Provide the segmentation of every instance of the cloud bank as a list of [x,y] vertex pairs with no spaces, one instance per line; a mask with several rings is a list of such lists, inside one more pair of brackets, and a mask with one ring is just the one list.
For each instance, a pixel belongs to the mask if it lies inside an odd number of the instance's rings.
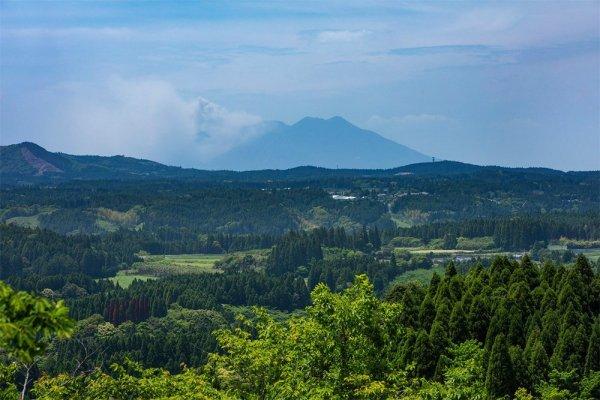
[[8,114],[2,125],[10,126],[9,132],[17,132],[16,137],[3,137],[2,142],[17,142],[19,136],[18,132],[36,132],[38,143],[51,149],[78,154],[99,154],[106,155],[123,154],[150,159],[169,164],[191,167],[201,167],[207,165],[212,158],[249,139],[261,134],[261,118],[245,112],[231,111],[204,98],[185,99],[168,82],[152,79],[127,80],[117,76],[97,85],[69,83],[54,87],[38,93],[27,101],[29,115],[36,116],[27,120],[15,121]]

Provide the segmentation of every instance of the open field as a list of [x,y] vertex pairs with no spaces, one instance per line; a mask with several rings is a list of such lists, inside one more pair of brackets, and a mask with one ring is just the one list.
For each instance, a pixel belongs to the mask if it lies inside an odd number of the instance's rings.
[[443,275],[446,267],[439,265],[429,269],[417,269],[410,271],[408,271],[397,277],[394,281],[390,286],[394,283],[399,283],[418,282],[424,284],[429,284],[430,281],[433,274],[437,272],[439,275]]
[[135,279],[145,281],[151,279],[156,279],[156,277],[144,275],[132,274],[128,274],[127,271],[119,271],[115,277],[107,278],[111,281],[116,284],[117,284],[123,288],[129,287]]
[[214,268],[216,262],[222,259],[225,255],[213,254],[183,254],[179,255],[152,255],[142,256],[143,261],[134,263],[130,269],[119,271],[116,276],[108,279],[126,289],[136,279],[141,280],[156,279],[162,276],[181,274],[210,273],[217,273],[221,271]]
[[30,228],[35,228],[39,227],[39,214],[35,214],[37,215],[27,216],[20,216],[9,218],[6,222],[10,224],[14,224],[20,226]]
[[412,254],[432,254],[433,256],[444,257],[460,256],[471,257],[490,258],[498,256],[512,256],[515,252],[487,251],[466,250],[452,249],[430,249],[421,247],[417,248],[403,247],[397,247],[393,249],[397,252],[407,251]]
[[179,274],[212,273],[221,272],[214,268],[216,262],[222,259],[224,256],[220,254],[182,254],[180,255],[160,255],[144,256],[143,261],[133,264],[132,269],[141,275],[154,276],[161,276]]
[[473,250],[467,250],[445,249],[436,249],[418,248],[402,247],[398,247],[394,249],[397,251],[407,251],[414,254],[427,254],[431,253],[435,255],[466,254],[472,254],[476,252]]
[[[50,206],[36,208],[35,214],[30,214],[30,212],[23,212],[30,215],[20,215],[5,219],[7,224],[14,224],[20,226],[30,228],[36,228],[40,226],[39,216],[46,214],[50,214],[56,209]],[[2,210],[2,212],[11,211],[10,208],[6,210]]]
[[576,254],[583,254],[590,260],[595,262],[596,261],[600,258],[600,248],[595,248],[591,249],[573,249],[572,251]]
[[166,255],[141,255],[143,261],[137,262],[132,265],[130,269],[118,271],[117,275],[108,279],[124,288],[128,287],[132,283],[134,279],[145,280],[174,275],[210,273],[222,273],[222,270],[215,268],[217,262],[233,255],[243,255],[250,254],[256,257],[260,257],[264,255],[264,250],[253,250],[251,251],[241,252],[230,254],[188,254]]

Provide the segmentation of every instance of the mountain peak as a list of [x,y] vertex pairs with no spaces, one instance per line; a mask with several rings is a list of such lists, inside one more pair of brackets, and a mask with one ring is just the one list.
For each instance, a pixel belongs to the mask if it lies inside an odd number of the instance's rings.
[[38,151],[46,151],[46,149],[39,145],[35,143],[27,141],[26,141],[12,145],[13,146],[20,148],[25,148],[29,150]]
[[327,119],[319,117],[306,116],[291,126],[313,125],[340,125],[342,124],[350,126],[355,126],[347,120],[340,116],[334,116]]
[[330,118],[327,121],[331,122],[348,124],[352,125],[349,121],[344,118],[340,116],[334,116]]
[[275,131],[267,131],[261,136],[240,145],[217,157],[209,164],[210,168],[236,170],[285,169],[303,165],[331,168],[391,168],[414,163],[428,161],[429,157],[371,131],[359,128],[340,116],[335,116],[327,119],[307,116],[290,126],[286,125]]

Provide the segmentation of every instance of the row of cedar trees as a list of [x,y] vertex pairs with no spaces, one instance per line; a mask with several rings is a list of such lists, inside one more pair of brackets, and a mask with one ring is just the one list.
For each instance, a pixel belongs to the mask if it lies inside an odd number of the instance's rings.
[[524,387],[535,392],[539,383],[551,378],[560,380],[559,384],[573,389],[584,375],[600,370],[600,278],[593,273],[587,258],[579,256],[573,269],[547,264],[538,269],[526,255],[520,263],[504,258],[497,258],[489,269],[475,267],[466,275],[457,275],[453,264],[448,265],[444,278],[434,275],[428,288],[412,284],[395,286],[387,295],[387,300],[403,303],[406,308],[401,322],[409,329],[401,349],[401,355],[407,364],[413,362],[419,375],[438,379],[451,343],[460,343],[468,339],[475,339],[484,344],[487,368],[486,385],[491,399],[514,393],[515,388]]
[[381,247],[381,234],[376,227],[369,229],[363,227],[362,229],[349,234],[342,228],[333,228],[329,229],[321,228],[315,229],[309,232],[300,231],[300,232],[293,231],[283,236],[273,248],[267,261],[267,273],[274,275],[280,275],[294,271],[301,266],[308,266],[311,262],[323,259],[322,246],[352,249],[365,251],[376,250]]
[[128,299],[118,299],[110,300],[106,306],[104,313],[105,320],[117,324],[127,321],[138,322],[142,321],[150,317],[150,301],[144,296]]

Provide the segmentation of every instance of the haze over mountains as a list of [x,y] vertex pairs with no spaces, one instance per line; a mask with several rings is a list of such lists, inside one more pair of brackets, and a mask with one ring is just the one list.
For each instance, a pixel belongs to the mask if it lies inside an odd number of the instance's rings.
[[377,133],[359,128],[342,118],[337,116],[329,119],[306,117],[291,126],[280,122],[269,122],[266,133],[236,147],[212,160],[207,166],[213,169],[239,170],[285,169],[306,165],[330,168],[346,168],[371,169],[392,168],[404,165],[428,161],[430,157],[383,137]]
[[388,169],[356,169],[340,168],[333,169],[311,166],[301,166],[288,169],[269,169],[246,171],[206,170],[169,166],[153,161],[122,156],[73,155],[50,152],[35,143],[23,142],[18,144],[0,146],[0,183],[7,184],[57,183],[74,180],[128,180],[151,179],[192,179],[210,182],[235,181],[242,182],[299,181],[326,179],[373,177],[388,177],[410,175],[428,175],[447,176],[473,174],[481,175],[492,174],[507,176],[511,175],[523,177],[525,174],[561,176],[566,177],[573,174],[593,174],[597,172],[565,172],[544,168],[511,168],[495,166],[481,166],[453,161],[428,162],[411,164]]
[[[392,168],[415,163],[430,161],[429,157],[407,147],[385,138],[374,132],[359,128],[340,117],[325,119],[307,117],[292,125],[276,121],[262,123],[258,128],[264,133],[242,143],[211,160],[203,160],[199,154],[197,164],[205,169],[242,171],[272,169],[286,169],[302,166],[310,166],[331,168],[374,169]],[[153,162],[123,157],[74,156],[65,154],[53,154],[34,144],[25,142],[19,149],[3,148],[3,170],[9,163],[13,169],[11,173],[36,176],[49,175],[68,175],[75,172],[86,175],[103,174],[109,167],[118,172],[128,171],[134,174],[144,174],[151,170],[166,173],[169,167]],[[176,168],[177,174],[181,174],[182,169]]]

